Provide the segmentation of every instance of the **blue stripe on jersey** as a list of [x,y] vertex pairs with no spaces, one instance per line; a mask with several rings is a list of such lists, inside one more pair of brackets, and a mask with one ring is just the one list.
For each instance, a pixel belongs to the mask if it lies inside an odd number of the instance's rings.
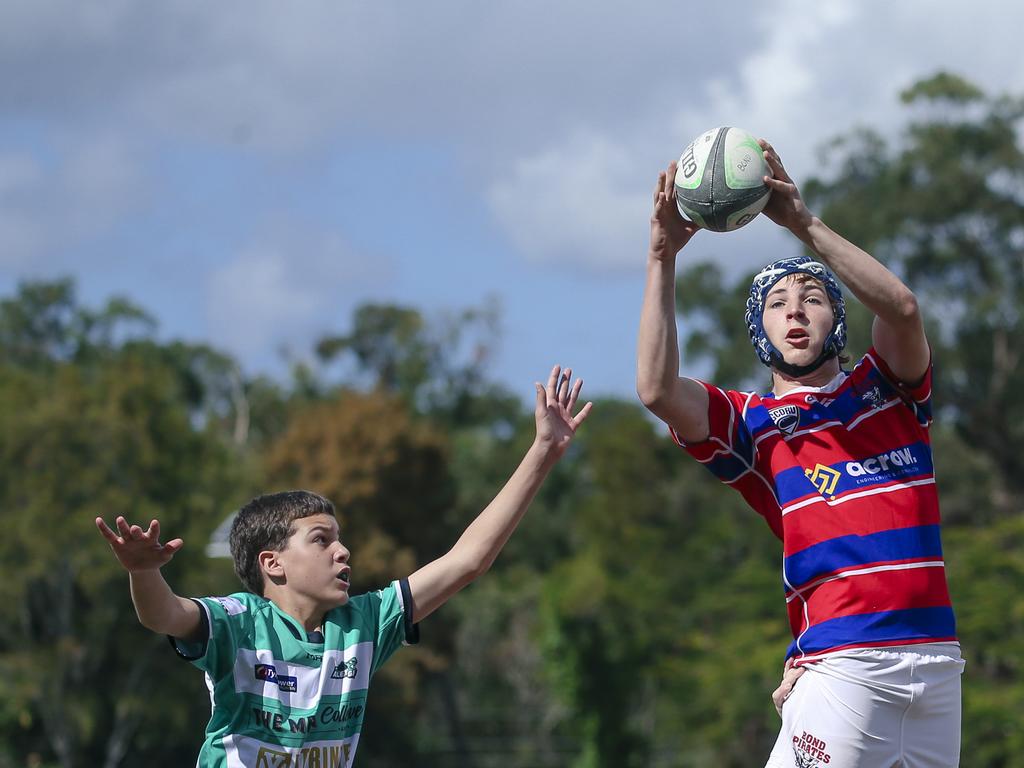
[[825,621],[812,627],[801,635],[798,648],[796,640],[789,646],[787,657],[800,653],[809,654],[838,647],[856,644],[861,646],[898,641],[953,638],[956,634],[956,624],[952,607],[938,607],[918,608],[845,616]]
[[727,482],[731,482],[748,470],[750,466],[734,454],[730,452],[724,451],[716,455],[704,465],[719,479]]
[[[763,404],[759,404],[748,408],[745,419],[746,424],[751,434],[755,439],[761,436],[764,432],[777,430],[778,428],[769,413],[769,409]],[[771,400],[761,402],[771,404]]]
[[[817,477],[824,496],[837,497],[851,491],[857,491],[897,481],[905,481],[933,475],[932,453],[927,443],[919,441],[889,451],[855,460],[843,460],[829,466],[834,473],[828,476],[818,473]],[[784,507],[819,491],[807,477],[808,470],[798,466],[777,473],[775,479],[780,505]]]
[[934,524],[889,530],[863,536],[857,535],[841,536],[809,547],[784,559],[784,572],[789,584],[795,587],[799,587],[822,575],[853,567],[867,566],[874,563],[933,558],[941,559],[942,555],[939,526]]

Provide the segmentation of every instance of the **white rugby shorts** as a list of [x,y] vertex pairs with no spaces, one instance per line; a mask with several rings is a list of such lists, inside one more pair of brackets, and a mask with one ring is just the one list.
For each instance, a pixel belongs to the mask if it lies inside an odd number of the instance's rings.
[[809,664],[782,707],[782,728],[765,768],[955,768],[959,765],[961,722],[961,676],[964,664],[958,643],[930,643],[916,645],[841,651]]

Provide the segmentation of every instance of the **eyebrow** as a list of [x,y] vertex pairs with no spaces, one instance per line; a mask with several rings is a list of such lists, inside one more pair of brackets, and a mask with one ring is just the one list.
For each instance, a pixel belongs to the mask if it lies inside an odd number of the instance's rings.
[[337,532],[340,538],[340,528],[323,523],[318,523],[307,529],[307,535],[316,532],[324,532],[333,533]]
[[[815,290],[821,293],[827,293],[822,286],[810,281],[802,281],[796,285],[798,288],[803,289],[804,293]],[[784,294],[788,293],[788,288],[783,286],[778,286],[769,291],[765,298],[768,299],[777,294]]]

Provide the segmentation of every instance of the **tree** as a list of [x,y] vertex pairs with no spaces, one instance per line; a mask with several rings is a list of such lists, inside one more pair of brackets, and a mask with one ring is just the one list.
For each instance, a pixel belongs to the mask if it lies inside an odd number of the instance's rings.
[[15,755],[54,758],[60,766],[118,766],[130,750],[134,761],[190,762],[200,739],[196,724],[204,721],[201,679],[183,685],[179,662],[166,653],[165,641],[140,628],[131,608],[126,576],[92,526],[93,517],[161,518],[167,531],[183,536],[189,544],[169,568],[171,580],[183,588],[203,589],[211,573],[200,544],[235,496],[240,482],[228,444],[214,431],[195,428],[197,397],[184,386],[187,372],[171,364],[152,339],[130,333],[144,315],[126,303],[113,303],[100,314],[78,306],[70,283],[24,285],[17,296],[0,304],[0,499],[5,518],[5,535],[0,542],[3,567],[0,665],[7,680],[15,680],[0,712],[0,728]]

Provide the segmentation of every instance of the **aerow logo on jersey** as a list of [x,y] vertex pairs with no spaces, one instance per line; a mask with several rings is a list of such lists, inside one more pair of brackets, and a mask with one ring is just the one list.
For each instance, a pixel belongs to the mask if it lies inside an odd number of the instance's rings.
[[874,476],[886,473],[897,476],[909,473],[919,461],[913,454],[910,448],[906,447],[881,454],[877,456],[865,459],[859,462],[855,461],[848,462],[845,467],[846,472],[853,477],[858,477],[867,475]]

